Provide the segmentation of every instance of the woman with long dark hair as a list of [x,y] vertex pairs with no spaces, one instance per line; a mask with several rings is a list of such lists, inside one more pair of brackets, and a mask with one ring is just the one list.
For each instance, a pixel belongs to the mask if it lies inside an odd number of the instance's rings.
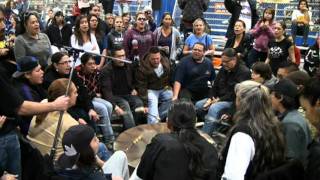
[[54,16],[52,22],[47,29],[46,32],[52,44],[59,47],[64,46],[70,46],[70,40],[72,33],[72,27],[68,24],[66,24],[64,20],[64,16],[62,12],[60,11],[59,11],[54,14]]
[[294,63],[296,62],[294,52],[294,46],[287,37],[285,32],[286,28],[286,26],[285,22],[276,22],[275,26],[274,27],[274,31],[275,39],[271,41],[270,42],[268,46],[269,48],[268,53],[268,57],[265,62],[269,64],[270,64],[273,74],[276,75],[279,67],[282,62],[288,61]]
[[172,17],[170,13],[167,12],[163,14],[161,22],[161,26],[154,31],[155,38],[157,46],[166,52],[166,56],[171,60],[176,60],[177,54],[181,53],[182,50],[180,46],[181,42],[180,35],[179,31],[174,27],[174,23]]
[[196,119],[196,112],[195,108],[191,102],[181,101],[174,101],[168,112],[168,118],[167,125],[171,132],[172,133],[160,134],[155,136],[147,147],[142,157],[137,169],[137,176],[143,179],[154,180],[176,180],[180,179],[187,180],[216,180],[217,156],[216,149],[203,138],[198,132],[195,127]]
[[259,83],[252,81],[245,81],[235,86],[237,112],[234,117],[236,124],[231,130],[225,147],[222,151],[222,155],[220,167],[220,173],[223,172],[222,179],[254,179],[260,173],[262,173],[277,167],[283,163],[285,159],[285,144],[283,135],[280,129],[280,123],[277,119],[272,110],[271,101],[267,87],[264,86]]
[[[95,36],[90,30],[90,26],[88,17],[84,15],[80,15],[82,16],[77,17],[75,24],[74,33],[71,37],[71,46],[75,48],[84,50],[85,51],[92,52],[98,54],[100,54],[100,49]],[[81,64],[80,59],[78,59],[76,65],[80,65]]]

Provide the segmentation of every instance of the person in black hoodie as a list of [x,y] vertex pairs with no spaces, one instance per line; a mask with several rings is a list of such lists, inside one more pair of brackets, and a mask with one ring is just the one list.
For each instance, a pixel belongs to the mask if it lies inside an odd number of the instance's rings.
[[[17,65],[18,69],[13,75],[14,80],[13,82],[15,87],[20,94],[23,99],[26,100],[30,101],[39,102],[47,97],[47,94],[45,90],[41,85],[43,81],[43,77],[44,73],[41,68],[37,59],[33,57],[29,56],[26,56],[19,59],[18,58]],[[21,119],[22,120],[19,124],[21,133],[26,136],[28,133],[29,127],[32,117],[33,116],[22,116]]]
[[59,47],[64,46],[70,46],[70,38],[72,34],[72,27],[64,22],[64,17],[62,12],[60,11],[59,11],[54,14],[54,17],[51,24],[47,29],[45,33],[47,34],[51,43],[52,44]]
[[[79,97],[78,95],[76,106],[72,107],[68,111],[74,119],[78,120],[83,122],[84,121],[90,125],[91,126],[95,128],[95,122],[99,119],[98,115],[95,111],[92,103],[87,89],[84,85],[83,81],[78,77],[76,73],[75,72],[72,76],[72,82],[77,86]],[[56,52],[58,53],[53,54],[51,59],[52,63],[52,64],[46,71],[44,77],[44,81],[43,86],[47,89],[54,80],[61,78],[68,78],[70,73],[71,68],[69,64],[71,63],[71,60],[70,60],[68,55],[64,53],[60,52]]]

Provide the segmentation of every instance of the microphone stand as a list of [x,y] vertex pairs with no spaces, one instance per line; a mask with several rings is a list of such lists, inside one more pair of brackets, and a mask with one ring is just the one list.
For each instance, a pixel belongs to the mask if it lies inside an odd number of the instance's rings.
[[[58,122],[56,130],[54,139],[53,144],[51,149],[49,158],[50,162],[54,162],[54,158],[56,153],[56,149],[58,142],[58,138],[60,135],[62,124],[62,119],[64,112],[65,111],[60,111],[59,116]],[[78,59],[79,55],[79,53],[83,50],[80,50],[72,48],[73,49],[68,49],[68,52],[73,55],[73,60],[70,73],[68,80],[67,88],[66,89],[65,96],[68,96],[69,91],[72,80],[72,76],[74,71],[76,60]]]

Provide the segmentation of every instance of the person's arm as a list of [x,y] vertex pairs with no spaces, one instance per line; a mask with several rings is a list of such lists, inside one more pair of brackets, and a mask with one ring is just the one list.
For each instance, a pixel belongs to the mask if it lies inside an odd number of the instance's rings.
[[202,5],[203,11],[207,11],[207,10],[209,6],[209,0],[203,0],[203,4]]
[[174,100],[178,99],[178,97],[181,87],[181,83],[177,81],[175,81],[174,84],[173,91],[173,95],[172,99],[174,102]]
[[141,68],[138,68],[137,72],[135,74],[136,85],[139,97],[141,97],[141,98],[143,101],[144,106],[147,107],[148,103],[147,94],[148,82],[147,78],[145,74]]
[[215,48],[215,47],[211,38],[209,36],[208,41],[209,45],[210,44],[207,51],[206,50],[205,55],[209,55],[214,56]]
[[291,45],[288,50],[289,54],[289,55],[291,62],[295,63],[296,62],[295,57],[294,49],[294,45]]
[[63,96],[59,96],[55,101],[47,103],[41,103],[29,101],[23,101],[23,103],[18,109],[18,114],[21,115],[32,115],[44,113],[52,111],[58,111],[62,110],[63,111],[67,109],[68,108],[69,98],[70,97]]
[[247,134],[241,132],[237,132],[232,136],[228,152],[224,169],[224,172],[222,176],[222,179],[227,178],[225,179],[240,180],[244,180],[245,175],[250,162],[253,158],[255,154],[255,145],[253,139]]
[[229,13],[230,12],[232,14],[237,4],[235,1],[236,0],[224,0],[224,3],[225,7]]

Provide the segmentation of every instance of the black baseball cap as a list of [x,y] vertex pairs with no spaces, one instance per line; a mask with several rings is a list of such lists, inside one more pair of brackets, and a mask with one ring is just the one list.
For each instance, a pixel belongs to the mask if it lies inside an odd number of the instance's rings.
[[298,95],[298,86],[291,81],[291,80],[285,78],[280,80],[272,87],[271,86],[271,91],[277,92],[278,93],[289,97],[294,98]]
[[17,78],[24,74],[24,73],[29,72],[31,71],[39,65],[39,61],[34,57],[30,56],[26,56],[19,58],[17,61],[17,70],[12,76],[12,77]]

